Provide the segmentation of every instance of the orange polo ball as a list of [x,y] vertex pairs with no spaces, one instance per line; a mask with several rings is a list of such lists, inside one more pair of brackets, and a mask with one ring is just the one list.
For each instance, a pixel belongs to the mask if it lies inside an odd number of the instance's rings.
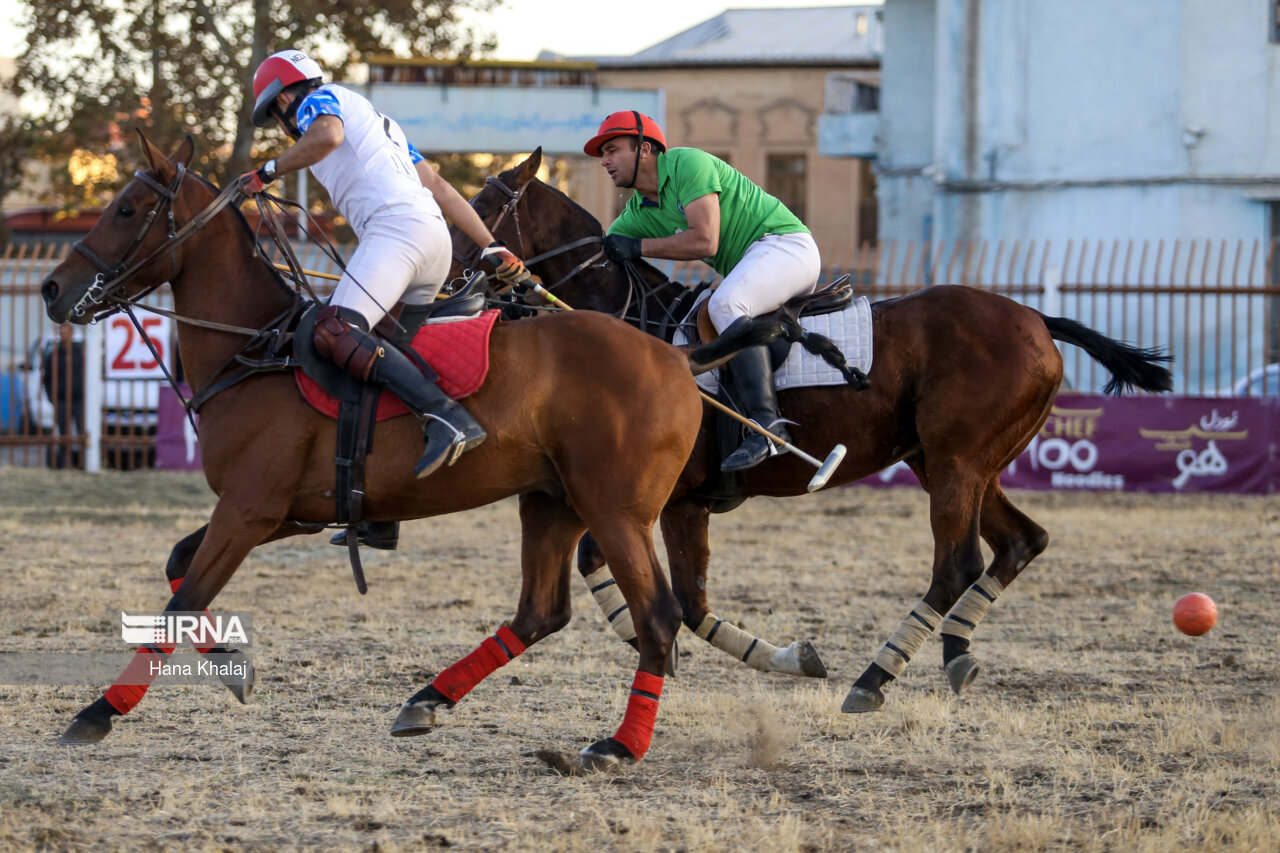
[[1186,594],[1176,602],[1173,611],[1173,622],[1182,633],[1193,636],[1205,635],[1214,625],[1217,617],[1217,606],[1211,597],[1199,592]]

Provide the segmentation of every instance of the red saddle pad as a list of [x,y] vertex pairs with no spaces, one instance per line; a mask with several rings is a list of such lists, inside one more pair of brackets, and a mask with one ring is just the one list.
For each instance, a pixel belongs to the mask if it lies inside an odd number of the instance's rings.
[[[419,330],[412,343],[413,348],[439,375],[438,385],[450,398],[461,399],[473,393],[483,384],[489,368],[489,338],[500,311],[486,309],[478,318],[444,323],[426,324]],[[301,395],[313,408],[330,417],[337,418],[340,401],[326,392],[300,369],[294,369],[295,379]],[[406,414],[409,410],[397,397],[384,391],[379,401],[377,416],[379,421]]]

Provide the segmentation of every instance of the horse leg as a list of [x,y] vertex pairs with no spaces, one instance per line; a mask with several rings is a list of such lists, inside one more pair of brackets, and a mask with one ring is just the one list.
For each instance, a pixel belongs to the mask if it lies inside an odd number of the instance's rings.
[[720,619],[710,611],[706,593],[706,577],[710,559],[708,536],[710,509],[704,502],[676,501],[666,506],[660,516],[675,596],[682,610],[684,624],[698,636],[713,646],[760,672],[776,672],[796,676],[826,678],[827,670],[815,648],[807,641],[797,641],[781,649],[733,624]]
[[476,649],[437,675],[432,682],[405,702],[393,724],[391,734],[400,737],[424,735],[435,726],[437,708],[451,708],[485,678],[539,640],[561,629],[571,618],[569,572],[575,543],[585,530],[585,525],[569,506],[539,491],[522,495],[520,501],[522,536],[522,588],[516,614],[509,626],[503,625]]
[[[177,542],[172,550],[165,570],[171,593],[176,593],[186,575],[191,562],[205,535],[208,528],[207,524]],[[246,704],[254,686],[255,670],[252,664],[246,662],[248,676],[244,679],[220,675],[220,679],[241,704]],[[272,541],[312,530],[285,523],[265,541]],[[202,654],[225,654],[228,658],[242,656],[240,651],[220,646],[198,646],[197,651]]]
[[680,624],[679,608],[654,551],[651,530],[648,525],[609,520],[606,524],[591,524],[598,541],[614,570],[614,577],[630,609],[636,630],[640,657],[623,722],[614,735],[594,743],[580,752],[581,763],[588,769],[606,769],[622,762],[640,760],[650,747],[663,684],[663,676]]
[[615,633],[625,642],[638,649],[635,631],[626,602],[615,582],[598,544],[588,530],[579,541],[577,549],[577,560],[578,570],[586,582],[598,607],[604,614]]
[[968,649],[974,630],[1001,592],[1011,584],[1025,567],[1048,546],[1047,532],[1012,504],[996,479],[990,481],[982,503],[980,522],[980,534],[993,551],[994,557],[986,572],[967,589],[948,614],[941,627],[944,667],[953,690],[958,696],[977,674],[980,666]]
[[910,660],[939,627],[943,614],[948,613],[965,590],[982,573],[983,559],[979,542],[979,505],[984,487],[973,482],[974,478],[955,471],[940,473],[932,471],[929,478],[920,480],[929,484],[931,525],[935,545],[931,585],[922,600],[916,604],[851,688],[842,705],[843,713],[858,713],[878,710],[884,703],[883,686],[902,674]]
[[[188,549],[193,550],[184,578],[165,607],[165,612],[202,611],[209,605],[251,550],[280,526],[281,516],[272,517],[250,512],[224,497],[216,504],[209,525],[183,539],[174,549],[179,565]],[[60,744],[73,745],[96,743],[105,738],[112,728],[112,719],[130,712],[142,699],[155,677],[151,664],[163,664],[176,646],[165,644],[145,646],[139,649],[125,671],[101,697],[80,711],[59,739]]]

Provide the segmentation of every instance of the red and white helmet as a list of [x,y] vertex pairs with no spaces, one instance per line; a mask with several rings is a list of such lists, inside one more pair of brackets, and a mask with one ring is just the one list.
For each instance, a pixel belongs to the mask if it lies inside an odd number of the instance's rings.
[[252,123],[261,128],[269,122],[271,107],[277,95],[285,88],[295,83],[322,79],[322,72],[318,64],[301,51],[290,49],[273,54],[264,60],[254,74],[253,85],[255,104],[252,114]]

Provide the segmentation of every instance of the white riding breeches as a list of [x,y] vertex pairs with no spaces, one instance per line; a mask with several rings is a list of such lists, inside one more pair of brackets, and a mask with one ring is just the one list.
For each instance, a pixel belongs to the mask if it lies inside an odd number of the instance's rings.
[[398,300],[411,304],[425,304],[433,300],[443,284],[451,263],[452,246],[447,226],[442,216],[416,211],[402,211],[375,217],[367,225],[329,304],[355,309],[367,320],[371,329]]
[[722,332],[735,320],[743,316],[754,317],[772,311],[794,297],[815,291],[821,269],[821,260],[817,246],[809,232],[780,235],[766,235],[752,244],[739,262],[722,281],[711,295],[709,303],[709,317],[718,332]]

